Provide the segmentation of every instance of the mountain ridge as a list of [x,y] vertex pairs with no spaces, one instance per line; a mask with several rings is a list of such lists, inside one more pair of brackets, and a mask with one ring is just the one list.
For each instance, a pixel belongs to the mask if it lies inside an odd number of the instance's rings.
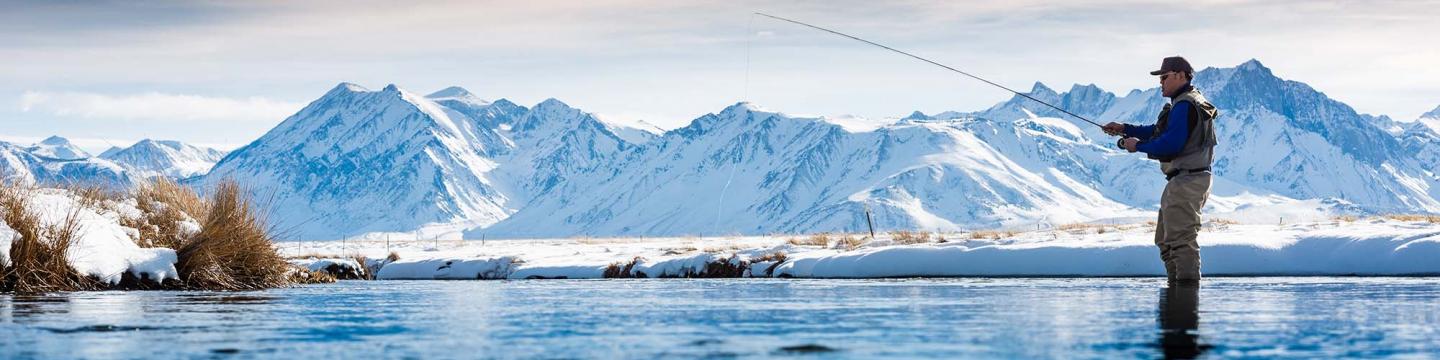
[[[1154,162],[1114,148],[1113,139],[1095,127],[1019,95],[976,112],[913,113],[885,121],[788,115],[742,101],[668,131],[622,124],[551,98],[527,108],[500,97],[489,101],[457,85],[421,96],[390,83],[379,91],[342,82],[256,140],[224,156],[210,172],[190,182],[202,187],[231,178],[275,195],[275,218],[297,238],[401,236],[528,237],[795,233],[858,230],[866,226],[866,210],[882,229],[954,230],[972,228],[1054,226],[1066,223],[1152,217],[1164,180]],[[1247,218],[1337,213],[1440,212],[1440,178],[1426,165],[1440,157],[1440,137],[1415,125],[1398,132],[1388,117],[1363,114],[1301,82],[1279,78],[1258,59],[1230,68],[1206,68],[1196,73],[1195,86],[1220,107],[1215,186],[1206,214],[1244,214]],[[1075,84],[1061,92],[1037,81],[1026,94],[1095,120],[1151,124],[1166,101],[1155,87],[1113,94],[1092,84]]]

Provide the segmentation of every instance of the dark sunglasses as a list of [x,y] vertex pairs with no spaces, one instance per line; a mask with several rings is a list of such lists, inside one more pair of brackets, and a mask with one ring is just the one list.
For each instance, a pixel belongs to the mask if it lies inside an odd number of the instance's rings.
[[1171,76],[1176,75],[1180,75],[1180,73],[1176,72],[1172,72],[1170,73],[1162,74],[1160,77],[1160,81],[1165,81]]

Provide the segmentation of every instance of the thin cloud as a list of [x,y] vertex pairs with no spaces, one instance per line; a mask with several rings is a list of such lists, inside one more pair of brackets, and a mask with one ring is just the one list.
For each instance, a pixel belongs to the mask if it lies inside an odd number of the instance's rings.
[[77,92],[61,92],[27,91],[21,95],[19,105],[22,112],[32,112],[61,117],[70,117],[90,119],[136,120],[164,122],[222,121],[231,122],[255,122],[271,124],[301,109],[302,104],[268,99],[260,97],[229,98],[152,92],[128,95],[113,95]]
[[[256,95],[291,102],[311,100],[341,81],[376,84],[396,83],[415,91],[462,84],[486,99],[505,98],[527,105],[552,96],[590,112],[610,114],[648,113],[642,119],[668,129],[686,125],[693,118],[745,99],[786,113],[850,113],[870,117],[902,116],[913,111],[980,110],[1008,98],[1008,94],[924,64],[828,34],[750,15],[758,10],[830,27],[918,54],[1021,89],[1038,80],[1057,88],[1093,83],[1115,93],[1156,86],[1147,72],[1165,55],[1183,54],[1198,66],[1229,67],[1256,57],[1285,78],[1304,82],[1364,112],[1410,119],[1435,106],[1440,89],[1440,67],[1431,66],[1440,49],[1430,46],[1440,9],[1427,2],[1395,1],[1207,0],[1182,4],[1151,0],[858,1],[656,0],[485,2],[320,1],[28,3],[0,11],[0,101],[11,103],[28,90],[69,89],[127,99],[148,91],[216,96]],[[52,98],[30,99],[29,111],[0,105],[8,133],[32,135],[56,132],[91,136],[164,137],[215,143],[240,143],[263,133],[289,113],[235,117],[242,122],[147,126],[138,120],[119,125],[99,113],[169,122],[174,109],[161,118],[86,107]],[[63,109],[69,118],[53,116]]]

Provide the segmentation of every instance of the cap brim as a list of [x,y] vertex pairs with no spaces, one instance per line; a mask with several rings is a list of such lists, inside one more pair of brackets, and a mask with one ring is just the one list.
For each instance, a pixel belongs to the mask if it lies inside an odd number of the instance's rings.
[[1157,75],[1157,76],[1165,73],[1169,71],[1161,70],[1158,70],[1150,72],[1151,75]]

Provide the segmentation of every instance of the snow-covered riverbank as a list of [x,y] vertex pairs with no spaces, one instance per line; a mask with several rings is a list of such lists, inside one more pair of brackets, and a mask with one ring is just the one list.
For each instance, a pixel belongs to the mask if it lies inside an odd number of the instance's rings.
[[133,289],[252,290],[285,286],[297,283],[334,281],[330,277],[287,264],[276,252],[268,230],[236,183],[223,183],[212,189],[207,198],[175,183],[161,180],[122,193],[99,187],[43,188],[20,185],[0,184],[0,292],[41,293],[88,290]]
[[[862,278],[929,276],[1159,276],[1164,273],[1157,257],[1149,224],[1069,225],[1057,229],[1011,232],[881,234],[875,241],[848,234],[773,236],[646,238],[598,238],[468,241],[451,240],[281,242],[273,246],[294,265],[347,278],[407,279],[472,279],[742,277]],[[1440,275],[1440,226],[1433,217],[1377,218],[1277,225],[1208,223],[1200,235],[1205,275]],[[126,276],[157,281],[181,279],[175,249],[141,246],[142,233],[129,225],[145,216],[133,198],[94,200],[60,189],[37,189],[25,194],[40,224],[62,224],[71,216],[79,227],[67,252],[69,265],[79,274],[113,286]],[[180,216],[175,226],[184,238],[194,237],[200,225],[189,216]],[[0,222],[0,247],[8,249],[19,233]],[[0,262],[9,262],[9,251],[0,255]]]
[[[141,236],[136,229],[120,225],[122,217],[141,217],[133,198],[109,202],[103,209],[99,206],[86,206],[83,199],[66,190],[58,189],[35,189],[25,193],[28,198],[28,209],[34,211],[38,221],[46,226],[62,226],[69,220],[75,221],[76,231],[67,253],[69,263],[80,275],[92,277],[107,285],[117,285],[127,272],[138,279],[149,279],[155,281],[178,280],[176,267],[177,255],[174,249],[158,247],[145,248],[138,245],[136,240]],[[12,244],[18,237],[17,231],[0,219],[0,249],[7,250],[0,253],[0,264],[11,264],[10,251]],[[193,227],[192,232],[197,231],[199,226],[192,220],[186,224]]]
[[[956,233],[931,236],[927,242],[900,245],[891,234],[881,234],[877,240],[845,245],[841,235],[831,235],[824,246],[813,244],[811,235],[726,237],[444,241],[333,241],[278,244],[282,253],[304,264],[305,258],[364,257],[379,279],[488,279],[721,276],[847,278],[937,276],[1163,276],[1149,225],[1136,224],[1115,226],[1073,226],[1066,229],[1019,232]],[[1200,236],[1205,275],[1440,275],[1440,223],[1377,218],[1282,225],[1207,224]],[[399,260],[384,260],[392,251]]]

